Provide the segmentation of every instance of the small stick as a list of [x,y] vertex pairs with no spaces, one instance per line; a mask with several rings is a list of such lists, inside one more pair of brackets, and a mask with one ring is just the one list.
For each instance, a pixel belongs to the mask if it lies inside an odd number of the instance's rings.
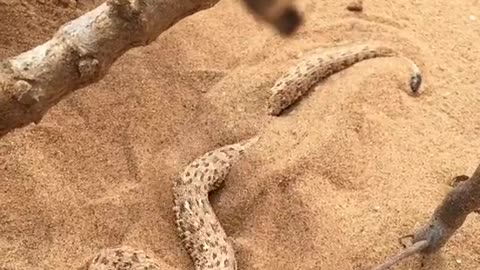
[[467,179],[467,175],[456,176],[453,182],[454,189],[448,192],[442,201],[435,209],[429,221],[417,230],[413,235],[413,245],[398,255],[388,260],[387,262],[372,270],[382,270],[387,269],[397,262],[416,253],[428,254],[432,254],[440,250],[463,224],[470,213],[477,211],[480,207],[480,166],[479,164],[473,174]]
[[402,260],[407,258],[418,253],[429,245],[427,240],[421,240],[406,248],[400,252],[396,255],[387,259],[387,261],[380,265],[372,269],[373,270],[387,270],[394,265],[398,263]]

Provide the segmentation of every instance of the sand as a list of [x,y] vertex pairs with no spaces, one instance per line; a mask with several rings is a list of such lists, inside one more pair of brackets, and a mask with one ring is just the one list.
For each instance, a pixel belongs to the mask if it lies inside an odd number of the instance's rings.
[[[480,5],[472,0],[460,3],[446,0],[364,1],[363,15],[346,11],[349,0],[298,1],[300,9],[306,11],[306,23],[291,40],[282,39],[268,27],[255,21],[237,2],[223,0],[217,6],[181,21],[148,46],[130,51],[116,63],[102,82],[76,92],[50,111],[41,123],[18,130],[0,140],[0,264],[9,269],[78,269],[101,248],[122,245],[135,246],[153,254],[168,269],[193,269],[192,262],[180,242],[175,228],[171,187],[173,180],[191,160],[211,149],[258,134],[263,137],[233,169],[222,188],[211,196],[212,204],[227,233],[235,240],[239,269],[367,269],[401,249],[397,239],[426,222],[447,191],[450,179],[478,162],[480,142],[480,98],[477,79],[480,72],[480,21],[469,15],[480,16]],[[327,79],[282,117],[274,118],[265,115],[265,104],[274,81],[303,54],[318,47],[367,40],[383,41],[417,62],[424,75],[423,95],[419,97],[408,96],[409,64],[401,58],[381,58],[364,61]],[[0,0],[0,58],[14,55],[47,40],[61,24],[94,7],[102,1]],[[480,262],[480,216],[472,215],[436,257],[426,261],[423,268],[418,257],[407,260],[396,269],[479,269]]]

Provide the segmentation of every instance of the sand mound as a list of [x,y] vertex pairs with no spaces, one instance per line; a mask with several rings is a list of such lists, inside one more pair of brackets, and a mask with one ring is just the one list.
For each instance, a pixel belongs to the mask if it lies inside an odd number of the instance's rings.
[[[268,28],[255,22],[235,1],[223,1],[212,9],[197,14],[177,24],[149,46],[130,51],[115,64],[106,78],[97,84],[77,92],[50,111],[41,124],[18,130],[0,140],[0,176],[3,182],[0,188],[0,263],[21,269],[76,269],[100,249],[121,244],[138,247],[153,253],[166,266],[176,269],[192,269],[192,264],[176,233],[171,190],[172,179],[193,159],[211,149],[260,133],[262,139],[231,172],[223,188],[211,196],[212,204],[227,233],[235,239],[239,269],[365,269],[400,249],[397,239],[426,221],[447,190],[450,178],[462,172],[478,159],[480,118],[477,76],[480,54],[479,21],[469,19],[469,14],[480,15],[480,8],[472,1],[460,5],[452,1],[364,1],[364,15],[352,14],[345,9],[349,1],[310,1],[300,1],[300,8],[307,11],[306,23],[292,40],[281,39]],[[415,98],[408,95],[409,65],[400,58],[381,58],[364,61],[327,79],[284,116],[277,118],[266,117],[264,108],[272,83],[302,54],[317,47],[370,39],[387,43],[418,63],[424,74],[423,96]],[[8,57],[48,40],[58,26],[93,7],[101,1],[40,1],[0,0],[0,57]],[[472,215],[435,260],[422,269],[477,269],[480,262],[480,218]],[[419,260],[409,260],[397,269],[420,269]]]

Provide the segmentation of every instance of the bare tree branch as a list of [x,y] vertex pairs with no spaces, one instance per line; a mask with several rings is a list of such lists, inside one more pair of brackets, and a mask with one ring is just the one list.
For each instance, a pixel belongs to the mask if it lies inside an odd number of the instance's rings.
[[394,258],[390,259],[385,263],[373,269],[378,270],[387,269],[402,260],[416,253],[431,254],[436,252],[441,249],[454,234],[463,224],[469,214],[477,211],[480,207],[480,166],[479,164],[471,177],[464,175],[455,177],[456,181],[455,186],[445,197],[439,206],[434,210],[433,214],[428,223],[416,231],[413,235],[412,246],[406,249]]
[[402,260],[411,256],[417,253],[428,245],[428,243],[426,240],[422,240],[403,250],[396,255],[387,260],[386,262],[374,268],[373,270],[388,270],[388,269]]
[[38,123],[49,108],[58,103],[61,99],[75,90],[96,82],[103,78],[113,63],[128,50],[134,47],[146,45],[156,38],[163,32],[180,20],[194,13],[217,4],[218,0],[108,0],[103,4],[78,18],[63,25],[49,41],[33,49],[0,62],[0,137],[12,129],[24,126],[32,122]]
[[[214,6],[220,0],[108,0],[103,4],[78,18],[63,25],[49,41],[19,55],[0,61],[0,137],[12,130],[33,123],[39,123],[45,113],[63,98],[74,91],[101,80],[115,61],[127,51],[135,47],[147,45],[154,40],[163,32],[182,19],[197,12]],[[281,4],[285,0],[258,0],[264,4],[250,10],[256,14],[265,21],[272,23],[281,31],[285,33],[290,33],[297,27],[287,26],[297,22],[291,20],[285,11],[294,8],[289,4]],[[251,7],[253,2],[248,0],[243,0]]]
[[440,205],[435,210],[429,222],[414,234],[413,243],[423,240],[427,240],[429,245],[421,252],[427,254],[435,252],[442,248],[450,238],[463,224],[469,214],[480,208],[480,164],[473,174],[468,180],[458,183],[446,196]]

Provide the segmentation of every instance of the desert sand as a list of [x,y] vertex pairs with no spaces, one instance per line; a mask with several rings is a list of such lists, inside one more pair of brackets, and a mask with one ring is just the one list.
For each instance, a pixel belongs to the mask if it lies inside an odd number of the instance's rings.
[[[232,170],[223,187],[211,196],[212,205],[227,234],[234,239],[239,269],[285,270],[296,269],[368,269],[401,249],[397,239],[425,223],[448,190],[450,179],[478,163],[480,140],[480,99],[478,77],[480,73],[480,4],[473,0],[461,2],[444,0],[364,1],[363,14],[352,13],[346,9],[350,0],[298,1],[306,22],[294,37],[286,40],[255,19],[236,1],[223,0],[215,7],[187,18],[174,26],[148,46],[131,50],[116,62],[104,80],[76,92],[49,111],[41,123],[17,130],[0,139],[0,269],[78,269],[100,249],[120,245],[135,246],[153,254],[166,269],[194,269],[191,260],[179,240],[174,222],[172,182],[190,161],[209,150],[256,135],[262,138]],[[337,44],[370,40],[385,42],[416,62],[425,76],[421,96],[408,96],[409,64],[401,58],[378,58],[359,63],[326,79],[282,117],[270,117],[264,111],[270,88],[278,77],[308,51]],[[102,1],[0,0],[0,58],[12,56],[48,40],[60,25],[93,8]],[[458,232],[434,258],[422,260],[416,255],[394,269],[480,269],[480,216],[471,214]]]

